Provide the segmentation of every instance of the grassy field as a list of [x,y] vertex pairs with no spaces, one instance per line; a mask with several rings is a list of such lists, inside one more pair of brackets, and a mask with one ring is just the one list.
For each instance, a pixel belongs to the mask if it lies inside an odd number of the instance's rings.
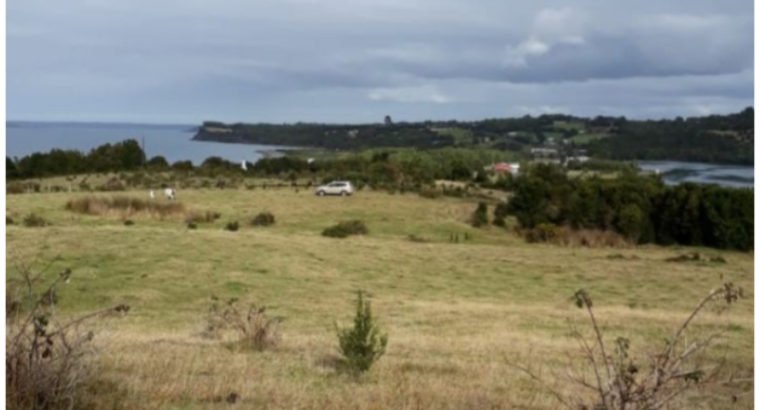
[[[705,360],[726,360],[722,376],[751,380],[738,386],[705,391],[709,398],[686,397],[688,408],[752,408],[753,336],[753,254],[702,249],[652,246],[593,249],[527,244],[513,234],[497,227],[476,230],[466,223],[476,204],[463,198],[424,199],[416,195],[361,192],[352,197],[314,197],[309,191],[288,189],[178,191],[178,200],[189,210],[220,212],[222,218],[189,231],[181,214],[160,219],[138,214],[82,215],[65,210],[66,201],[88,195],[81,192],[7,195],[7,213],[16,223],[7,227],[8,275],[13,275],[17,263],[60,256],[53,269],[70,267],[75,274],[61,292],[61,313],[72,314],[124,302],[132,307],[130,314],[96,331],[102,377],[112,384],[101,392],[103,407],[119,402],[127,408],[201,409],[231,407],[223,398],[235,391],[240,397],[237,408],[423,409],[558,408],[556,400],[509,363],[529,365],[552,380],[566,358],[577,357],[578,345],[570,336],[571,323],[590,331],[582,311],[574,307],[569,299],[577,288],[586,288],[594,298],[597,315],[608,338],[629,337],[634,354],[642,357],[659,347],[703,295],[726,279],[744,287],[746,298],[723,314],[711,311],[698,320],[692,335],[726,329]],[[274,350],[258,353],[237,349],[229,344],[200,337],[211,296],[239,298],[268,306],[271,313],[284,316],[282,344]],[[337,344],[334,322],[348,323],[352,317],[354,292],[360,288],[371,292],[374,311],[390,339],[387,353],[367,376],[358,381],[336,370]],[[333,239],[319,235],[324,228],[347,219],[362,219],[371,231],[367,236]],[[667,263],[667,258],[694,251],[725,258],[726,263],[697,262]],[[260,211],[271,211],[277,224],[265,228],[248,226],[248,222]],[[26,228],[18,222],[31,211],[52,222],[49,227]],[[222,227],[229,221],[240,221],[240,231],[228,232]],[[584,395],[575,385],[563,383],[559,390]],[[98,196],[128,195],[148,199],[143,191]],[[470,240],[450,243],[452,233]],[[122,223],[126,217],[136,222],[130,227]]]
[[600,139],[608,137],[609,136],[605,134],[593,133],[584,133],[571,137],[569,140],[574,143],[580,145],[584,145]]

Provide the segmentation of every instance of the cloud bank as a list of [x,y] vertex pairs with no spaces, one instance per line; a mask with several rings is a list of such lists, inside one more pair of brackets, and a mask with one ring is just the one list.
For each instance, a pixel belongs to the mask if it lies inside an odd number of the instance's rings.
[[557,109],[577,115],[609,114],[651,118],[736,111],[753,103],[753,33],[752,2],[735,0],[717,2],[696,0],[619,2],[576,1],[568,2],[474,1],[264,0],[260,1],[228,0],[214,2],[187,0],[113,2],[104,0],[74,0],[59,8],[41,0],[11,0],[7,6],[7,115],[9,119],[73,120],[195,123],[204,119],[239,121],[314,121],[347,122],[379,121],[387,113],[395,119],[472,119],[541,113]]

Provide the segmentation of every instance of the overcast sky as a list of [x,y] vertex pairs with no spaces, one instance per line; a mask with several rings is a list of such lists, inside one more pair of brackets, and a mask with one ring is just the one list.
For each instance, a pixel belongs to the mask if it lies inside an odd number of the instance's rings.
[[580,115],[623,115],[640,119],[733,112],[753,104],[753,0],[519,1],[493,0],[128,0],[73,0],[52,3],[47,0],[7,0],[7,119],[12,120],[48,120],[195,123],[207,119],[254,122],[378,122],[387,114],[398,120],[453,119],[463,120],[559,112]]

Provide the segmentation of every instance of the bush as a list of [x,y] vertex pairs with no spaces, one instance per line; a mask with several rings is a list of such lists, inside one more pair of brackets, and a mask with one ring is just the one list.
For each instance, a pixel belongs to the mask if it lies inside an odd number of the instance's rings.
[[6,217],[6,225],[12,225],[14,224],[14,220],[11,217],[7,216]]
[[524,235],[527,242],[531,243],[542,242],[553,242],[560,238],[561,234],[559,227],[553,224],[547,223],[540,223],[535,228],[526,230],[524,231]]
[[40,289],[39,285],[43,280],[43,272],[32,272],[30,267],[22,267],[18,278],[8,279],[6,306],[6,406],[10,409],[62,409],[87,408],[89,391],[86,386],[96,383],[96,374],[93,364],[94,350],[91,345],[93,333],[82,328],[86,324],[102,320],[109,316],[126,314],[130,307],[126,305],[120,305],[65,320],[59,320],[55,314],[58,301],[57,287],[60,283],[69,281],[72,272],[68,269],[61,272],[46,288]]
[[539,243],[543,242],[566,246],[601,247],[627,247],[632,245],[631,241],[622,235],[614,231],[609,230],[587,229],[573,229],[568,227],[555,225],[548,223],[542,223],[531,229],[520,228],[517,232],[525,238],[526,242],[533,243]]
[[357,296],[356,309],[356,314],[354,318],[354,324],[352,328],[340,329],[337,330],[340,350],[344,357],[350,369],[359,373],[367,371],[384,353],[386,348],[388,339],[387,334],[382,334],[372,315],[370,302],[365,300],[363,292],[359,291]]
[[115,178],[110,178],[108,181],[99,187],[99,190],[104,191],[124,191],[126,188],[124,184],[119,179]]
[[503,227],[507,225],[505,220],[508,215],[508,204],[503,202],[496,205],[493,212],[493,225]]
[[253,218],[250,225],[257,226],[269,226],[275,224],[275,218],[273,214],[269,212],[261,212]]
[[236,221],[230,221],[232,222],[228,222],[225,226],[225,229],[233,232],[238,230],[239,228],[239,223]]
[[11,182],[13,183],[8,183],[6,187],[6,193],[9,194],[21,194],[25,192],[23,185],[23,184],[16,182]]
[[30,192],[40,192],[40,184],[32,182],[12,182],[7,184],[6,191],[9,194],[20,194]]
[[344,238],[353,235],[364,235],[368,234],[368,230],[365,224],[359,220],[354,220],[350,221],[345,221],[331,227],[326,228],[322,233],[322,235],[327,237]]
[[[593,336],[589,338],[578,330],[573,330],[572,335],[581,347],[580,355],[568,355],[568,357],[579,357],[588,372],[578,373],[578,362],[567,363],[566,373],[555,383],[551,383],[524,366],[516,366],[549,391],[566,408],[619,410],[638,409],[692,408],[698,398],[694,396],[704,391],[709,384],[718,385],[725,388],[731,384],[717,377],[722,366],[718,365],[711,368],[704,361],[706,351],[713,346],[717,352],[727,349],[723,342],[715,343],[720,331],[704,335],[700,333],[694,320],[701,313],[714,305],[731,305],[744,296],[742,290],[731,283],[726,283],[712,291],[698,303],[663,344],[660,340],[652,341],[646,361],[631,352],[631,339],[617,336],[612,344],[598,324],[593,307],[593,302],[588,292],[582,289],[574,294],[573,299],[577,307],[586,310]],[[589,388],[592,395],[564,394],[569,391],[577,392],[581,388]],[[577,374],[595,374],[595,379],[587,379]],[[676,402],[679,396],[693,396],[682,402]]]
[[471,216],[471,225],[476,228],[484,226],[488,224],[488,207],[486,203],[480,202],[478,206]]
[[40,216],[34,213],[30,213],[30,214],[26,216],[23,220],[24,226],[29,227],[43,227],[51,224],[47,220]]
[[187,228],[191,230],[193,230],[197,229],[197,225],[196,224],[192,222],[188,222],[187,224]]
[[128,219],[124,221],[124,225],[127,226],[131,226],[135,224],[133,220]]
[[161,218],[169,215],[182,213],[186,210],[180,202],[162,202],[146,200],[138,198],[119,196],[109,198],[91,196],[68,201],[65,207],[68,211],[92,215],[102,215],[111,212],[118,212],[124,215],[131,215],[137,213],[147,213],[152,216],[157,216]]
[[260,351],[275,347],[280,341],[279,325],[284,318],[278,317],[269,318],[266,312],[266,306],[257,306],[253,303],[246,309],[239,309],[238,304],[238,299],[233,298],[220,305],[218,298],[212,297],[213,303],[208,312],[207,323],[204,335],[216,338],[221,337],[224,331],[229,330],[236,332],[239,340],[245,347]]

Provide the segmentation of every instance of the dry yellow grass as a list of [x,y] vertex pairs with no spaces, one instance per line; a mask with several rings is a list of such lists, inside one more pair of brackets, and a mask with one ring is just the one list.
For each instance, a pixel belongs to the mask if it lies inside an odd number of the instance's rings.
[[[587,288],[595,299],[598,316],[609,338],[628,336],[637,355],[649,353],[681,321],[698,299],[726,278],[743,287],[749,296],[725,314],[710,312],[699,320],[689,337],[719,329],[728,330],[705,360],[726,359],[726,371],[746,379],[752,377],[753,337],[753,263],[751,254],[691,248],[636,247],[620,249],[565,247],[527,244],[511,233],[493,227],[479,231],[466,222],[475,205],[467,200],[362,192],[351,198],[317,198],[304,190],[178,191],[178,198],[190,208],[221,212],[221,218],[190,232],[182,222],[135,215],[136,225],[125,228],[117,218],[74,214],[64,209],[65,202],[81,194],[29,194],[8,196],[7,214],[21,215],[34,211],[54,224],[38,230],[12,226],[7,231],[9,275],[15,263],[40,253],[62,256],[56,267],[72,267],[75,277],[61,294],[63,314],[85,311],[111,303],[126,302],[133,307],[128,317],[97,332],[103,378],[112,382],[100,398],[104,406],[118,400],[128,408],[228,408],[227,397],[234,391],[239,408],[420,409],[557,408],[558,402],[508,363],[514,361],[534,366],[548,377],[579,349],[569,334],[568,320],[587,330],[584,314],[572,305],[569,298],[577,288]],[[259,353],[241,351],[226,343],[202,338],[203,317],[211,296],[239,297],[270,306],[271,313],[285,316],[282,344],[275,350]],[[351,320],[353,291],[360,288],[371,291],[374,311],[390,337],[387,353],[363,380],[355,381],[334,369],[337,347],[333,323]],[[752,384],[744,383],[739,390],[707,390],[708,399],[686,398],[689,408],[752,408]],[[333,239],[320,236],[323,228],[347,219],[363,219],[371,232],[365,237]],[[664,259],[689,251],[723,256],[728,263],[667,263]],[[245,222],[265,209],[276,215],[276,225],[265,228],[248,227]],[[242,223],[240,232],[224,232],[222,226],[233,219]],[[472,240],[449,244],[451,233],[468,234]],[[426,244],[409,241],[409,234],[427,239]],[[568,392],[581,394],[574,385],[564,385]],[[726,392],[738,393],[736,404]],[[131,196],[147,195],[142,192],[126,192]]]

